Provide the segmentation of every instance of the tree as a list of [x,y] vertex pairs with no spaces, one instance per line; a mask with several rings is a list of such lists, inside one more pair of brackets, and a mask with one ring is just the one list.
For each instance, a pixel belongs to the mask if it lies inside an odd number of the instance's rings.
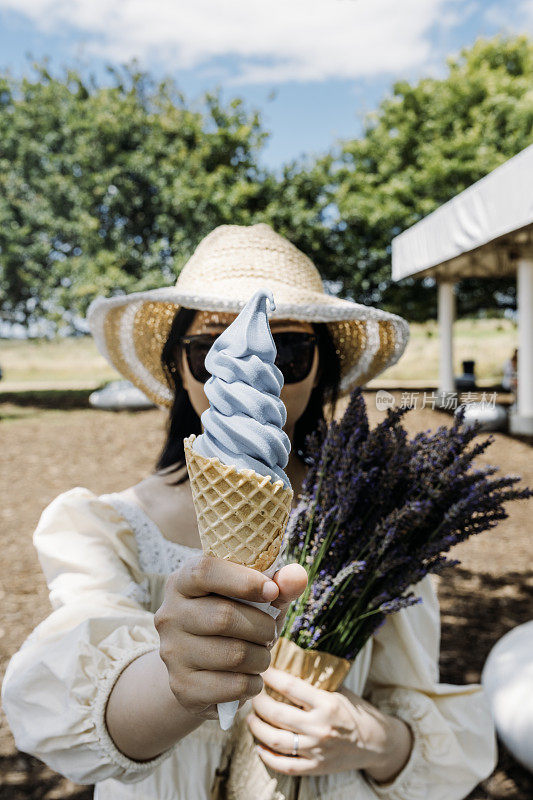
[[[389,97],[367,118],[363,138],[341,142],[339,153],[332,151],[320,160],[331,202],[336,208],[337,218],[331,232],[331,255],[343,284],[343,291],[364,302],[378,303],[411,319],[423,319],[434,314],[436,292],[419,281],[407,280],[395,285],[390,280],[391,239],[533,142],[533,43],[525,36],[506,38],[499,36],[489,40],[480,39],[469,49],[463,49],[458,57],[448,59],[449,74],[443,79],[425,78],[413,85],[405,81],[396,82]],[[466,280],[459,286],[459,313],[514,303],[514,280]]]
[[83,314],[95,295],[139,291],[173,283],[183,263],[201,238],[217,225],[225,223],[249,224],[270,201],[263,192],[273,190],[255,160],[266,134],[262,130],[257,112],[245,112],[238,97],[223,107],[218,91],[205,93],[197,109],[187,107],[185,98],[169,78],[156,86],[147,74],[126,66],[123,73],[108,66],[113,85],[98,88],[92,79],[86,82],[72,69],[62,79],[51,76],[45,64],[35,64],[37,79],[23,78],[19,85],[7,75],[0,76],[0,319],[27,323],[45,316],[59,323]]

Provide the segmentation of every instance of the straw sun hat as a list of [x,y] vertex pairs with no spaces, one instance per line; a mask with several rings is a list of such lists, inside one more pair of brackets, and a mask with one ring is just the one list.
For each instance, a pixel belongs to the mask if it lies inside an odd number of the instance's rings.
[[220,225],[202,239],[180,273],[175,286],[107,298],[97,297],[90,306],[86,317],[100,353],[119,371],[159,406],[171,407],[173,395],[161,366],[161,354],[175,314],[180,307],[238,314],[257,288],[266,287],[272,289],[276,307],[268,317],[327,323],[335,343],[341,366],[340,395],[349,392],[354,386],[363,384],[397,361],[403,352],[408,341],[408,326],[405,320],[396,315],[327,294],[318,270],[310,259],[286,238],[278,234],[266,222],[248,226]]

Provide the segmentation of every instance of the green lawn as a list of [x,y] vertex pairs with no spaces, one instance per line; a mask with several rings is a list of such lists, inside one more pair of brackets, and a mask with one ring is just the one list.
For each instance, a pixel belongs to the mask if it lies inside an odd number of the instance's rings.
[[[463,373],[461,362],[467,360],[475,360],[476,378],[482,381],[496,383],[501,380],[504,362],[512,355],[513,350],[517,345],[517,325],[508,319],[460,319],[454,325],[454,369],[456,376]],[[439,345],[438,328],[436,320],[422,324],[414,323],[410,325],[410,339],[404,354],[394,366],[381,375],[389,380],[424,380],[437,381],[439,374]]]
[[[4,374],[4,379],[0,384],[0,390],[4,382],[93,382],[95,386],[119,376],[98,352],[91,337],[81,337],[54,341],[38,340],[0,340],[0,361]],[[512,321],[499,319],[481,320],[466,319],[457,321],[454,326],[455,356],[455,373],[461,374],[461,360],[473,358],[476,362],[476,375],[479,380],[497,382],[501,377],[503,364],[510,355],[517,342],[517,327]],[[391,380],[427,380],[433,383],[438,377],[438,360],[439,352],[437,323],[432,321],[424,324],[414,323],[410,326],[410,340],[404,354],[397,364],[385,372],[381,377]]]
[[0,364],[3,370],[3,380],[0,384],[1,389],[3,381],[16,382],[68,382],[91,381],[96,384],[119,377],[117,373],[98,352],[92,337],[77,337],[52,340],[0,340]]

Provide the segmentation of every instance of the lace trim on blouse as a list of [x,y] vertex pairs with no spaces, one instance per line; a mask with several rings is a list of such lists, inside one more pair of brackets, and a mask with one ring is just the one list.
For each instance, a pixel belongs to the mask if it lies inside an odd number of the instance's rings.
[[195,553],[201,552],[201,548],[193,547],[170,541],[164,536],[154,521],[145,513],[141,507],[120,497],[115,493],[100,495],[101,499],[110,504],[126,519],[134,534],[137,542],[140,567],[143,572],[167,575],[176,570],[186,558]]

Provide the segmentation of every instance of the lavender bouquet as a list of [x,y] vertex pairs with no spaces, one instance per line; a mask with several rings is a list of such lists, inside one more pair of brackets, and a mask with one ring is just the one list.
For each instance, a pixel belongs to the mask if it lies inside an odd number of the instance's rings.
[[464,409],[457,414],[452,427],[440,426],[436,432],[420,432],[410,440],[401,423],[407,408],[389,409],[384,420],[371,430],[361,389],[354,389],[341,422],[322,423],[307,441],[311,463],[297,505],[289,522],[288,560],[300,562],[308,572],[308,587],[290,607],[281,635],[304,649],[316,649],[352,661],[387,615],[420,601],[411,588],[428,573],[437,573],[460,562],[445,557],[452,546],[496,525],[507,516],[503,503],[533,496],[530,488],[515,488],[520,476],[491,477],[498,470],[494,465],[474,469],[472,461],[489,447],[493,435],[469,447],[480,428],[463,426]]
[[[498,470],[493,465],[475,469],[473,462],[493,441],[492,435],[473,444],[479,428],[463,426],[464,412],[458,413],[451,427],[441,426],[434,432],[421,432],[410,439],[401,421],[408,408],[389,409],[384,420],[371,430],[361,389],[354,389],[342,420],[323,423],[306,439],[309,468],[298,499],[288,523],[287,563],[298,562],[308,571],[307,589],[289,608],[281,634],[272,651],[271,665],[288,671],[324,689],[335,691],[341,684],[357,654],[389,614],[421,601],[412,588],[428,573],[437,573],[460,562],[444,556],[453,545],[494,526],[507,516],[503,503],[533,496],[529,488],[518,489],[519,476],[492,477]],[[246,792],[261,783],[265,769],[276,782],[276,796],[294,797],[294,780],[270,772],[253,752],[253,739],[247,727],[241,726],[226,755],[229,797],[246,799]],[[267,691],[278,700],[290,702],[268,686]],[[248,785],[243,774],[250,776]]]

